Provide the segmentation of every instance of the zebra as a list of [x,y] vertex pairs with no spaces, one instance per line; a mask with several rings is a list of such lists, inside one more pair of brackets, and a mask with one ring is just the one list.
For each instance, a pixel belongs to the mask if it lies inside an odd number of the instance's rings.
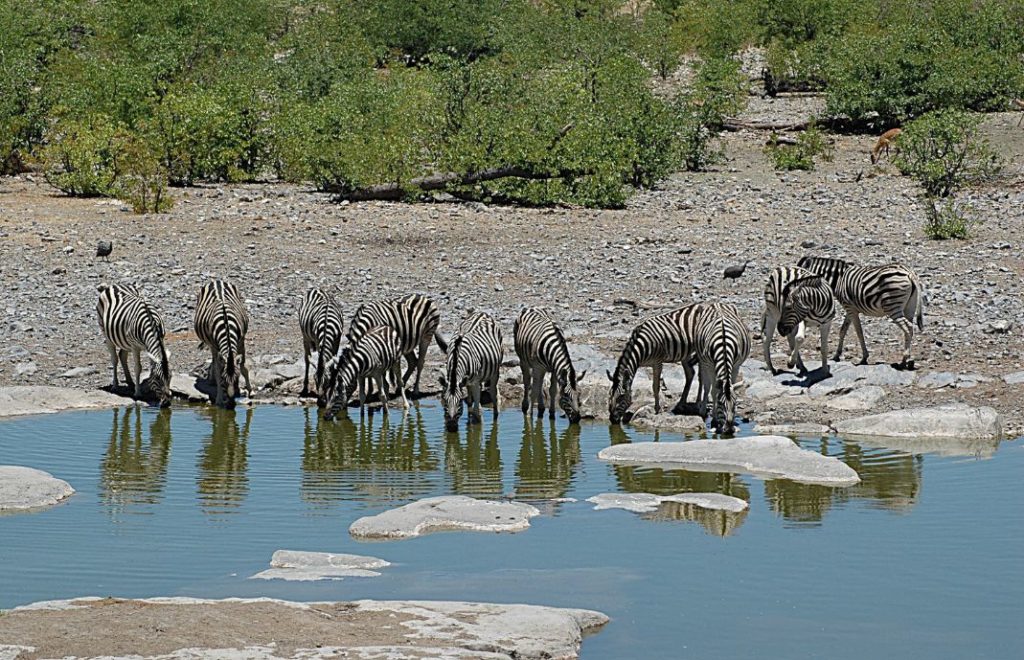
[[876,317],[888,317],[904,332],[904,350],[900,368],[913,368],[914,363],[910,356],[910,348],[914,332],[912,321],[916,322],[918,329],[923,331],[923,287],[917,275],[910,269],[898,264],[890,264],[874,267],[853,267],[847,269],[839,280],[835,292],[837,299],[846,311],[846,317],[840,330],[838,348],[833,358],[836,362],[841,358],[843,346],[848,327],[852,323],[860,341],[862,352],[861,364],[867,364],[868,352],[860,320],[860,314]]
[[814,274],[822,277],[834,292],[836,291],[838,282],[841,277],[846,270],[854,266],[854,263],[841,259],[827,257],[805,256],[797,262],[797,267],[809,271]]
[[677,411],[684,406],[693,380],[695,359],[695,320],[700,308],[697,302],[683,307],[646,318],[632,332],[618,359],[614,373],[605,372],[611,382],[608,407],[611,424],[620,424],[632,402],[632,383],[639,368],[647,366],[652,367],[652,383],[656,413],[661,413],[660,388],[662,367],[665,362],[679,362],[685,371],[686,381],[681,399],[676,406]]
[[732,434],[735,428],[735,396],[734,387],[739,381],[741,364],[749,357],[750,347],[749,332],[736,307],[725,303],[702,304],[696,322],[696,352],[700,368],[700,401],[698,407],[701,417],[707,414],[708,396],[712,401],[712,428],[723,434]]
[[491,398],[495,419],[498,415],[499,398],[497,389],[500,368],[503,358],[502,336],[500,328],[493,318],[486,313],[477,312],[461,323],[455,336],[447,343],[439,334],[435,337],[446,356],[445,370],[440,380],[442,388],[442,399],[446,429],[450,432],[458,431],[458,420],[462,412],[463,400],[468,397],[470,423],[479,423],[481,419],[481,388],[486,385]]
[[[761,318],[761,331],[764,360],[770,372],[774,375],[778,373],[774,366],[771,356],[771,344],[779,322],[782,316],[781,309],[784,289],[790,283],[804,277],[811,276],[815,273],[801,267],[782,266],[776,268],[770,273],[764,290],[765,310]],[[796,350],[796,335],[784,334],[788,341],[791,353]],[[803,337],[803,329],[802,325],[797,328],[799,336]],[[806,256],[801,262],[806,261]]]
[[325,401],[322,395],[324,376],[324,365],[339,352],[343,328],[343,319],[340,307],[331,294],[315,287],[309,289],[304,296],[299,311],[299,323],[303,340],[305,367],[304,385],[301,396],[309,396],[310,354],[314,349],[317,353],[315,379],[318,406],[323,407]]
[[[112,389],[116,390],[118,386],[117,369],[120,360],[128,387],[134,389],[134,398],[142,398],[141,365],[141,356],[144,352],[150,361],[150,388],[156,393],[161,407],[169,407],[171,400],[171,377],[168,352],[164,342],[165,331],[163,321],[157,310],[146,300],[135,286],[130,284],[102,285],[98,286],[99,298],[97,305],[99,324],[111,357],[113,374]],[[134,357],[134,380],[129,373],[128,354]]]
[[[366,392],[364,384],[367,379],[373,379],[377,383],[384,414],[388,415],[388,399],[383,385],[386,373],[391,372],[396,379],[401,375],[402,340],[399,332],[389,326],[378,326],[369,330],[355,343],[344,348],[328,362],[325,392],[326,406],[324,416],[326,420],[334,419],[349,400],[358,384],[361,413],[365,406]],[[404,410],[410,408],[403,389],[399,387]]]
[[428,297],[418,294],[411,294],[387,301],[360,305],[352,317],[347,335],[348,342],[354,343],[372,327],[386,325],[396,330],[401,340],[402,347],[401,352],[407,360],[408,368],[396,384],[401,390],[415,368],[416,374],[413,392],[414,397],[418,397],[420,392],[420,380],[431,338],[435,334],[440,321],[440,312],[434,302]]
[[543,381],[545,373],[550,373],[549,400],[550,418],[555,418],[555,398],[572,425],[579,423],[581,417],[579,383],[585,377],[586,371],[576,374],[563,333],[553,320],[549,311],[543,308],[523,308],[514,325],[514,343],[522,372],[524,390],[522,408],[524,414],[530,414],[531,398],[538,417],[542,417],[545,407],[543,397]]
[[194,327],[200,342],[200,348],[208,347],[212,355],[212,361],[207,378],[216,384],[215,405],[230,408],[234,408],[234,398],[238,390],[238,371],[244,378],[247,391],[252,391],[245,359],[245,336],[248,329],[249,317],[241,297],[235,285],[224,280],[216,279],[203,285],[199,291],[194,318]]
[[792,350],[788,364],[790,368],[797,367],[802,374],[807,372],[800,355],[800,348],[803,341],[805,324],[819,327],[821,363],[820,370],[826,375],[830,373],[828,362],[828,337],[836,311],[835,297],[831,288],[820,275],[808,275],[788,283],[783,289],[781,303],[781,317],[777,324],[780,334],[789,337]]

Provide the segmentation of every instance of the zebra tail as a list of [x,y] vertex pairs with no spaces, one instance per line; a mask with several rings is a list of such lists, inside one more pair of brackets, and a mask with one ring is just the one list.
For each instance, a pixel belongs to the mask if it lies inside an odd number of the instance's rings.
[[447,354],[448,350],[448,343],[444,339],[439,330],[435,330],[434,334],[434,338],[436,343],[443,353]]
[[919,331],[923,331],[923,292],[921,284],[915,279],[913,282],[913,291],[910,302],[909,300],[907,305],[913,304],[915,319]]

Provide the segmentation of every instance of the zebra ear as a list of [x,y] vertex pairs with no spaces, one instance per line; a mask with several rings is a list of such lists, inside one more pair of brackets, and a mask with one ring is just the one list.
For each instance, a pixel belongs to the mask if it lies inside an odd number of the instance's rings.
[[439,377],[439,381],[443,389],[447,387],[447,380],[446,376],[443,374]]
[[614,382],[614,378],[610,371],[609,372],[606,368],[606,373],[608,380]]
[[577,382],[578,382],[582,381],[585,377],[587,373],[587,370],[582,370],[584,371],[579,372],[576,377]]

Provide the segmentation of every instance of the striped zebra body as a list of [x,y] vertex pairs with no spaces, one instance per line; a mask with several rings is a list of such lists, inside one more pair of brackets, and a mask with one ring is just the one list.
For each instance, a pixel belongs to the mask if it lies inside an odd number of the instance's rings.
[[779,333],[790,337],[792,350],[789,362],[789,368],[796,366],[802,374],[807,372],[800,355],[800,348],[803,342],[805,325],[819,328],[821,363],[820,368],[825,374],[829,374],[828,357],[828,337],[836,311],[835,297],[831,288],[821,276],[809,275],[790,282],[784,287],[781,304],[781,318],[778,324]]
[[633,330],[618,360],[614,374],[607,374],[611,382],[609,401],[609,416],[612,424],[620,423],[632,402],[632,384],[639,367],[652,367],[652,384],[656,412],[661,412],[660,395],[661,374],[664,363],[680,363],[685,370],[686,380],[681,399],[675,408],[680,409],[685,403],[693,380],[695,359],[695,323],[700,307],[697,303],[674,310],[648,317]]
[[531,398],[538,417],[542,417],[545,407],[543,396],[543,380],[546,373],[550,374],[549,399],[549,417],[555,418],[555,399],[571,423],[576,424],[580,419],[579,382],[586,373],[576,374],[563,333],[551,317],[548,310],[541,308],[524,308],[514,324],[514,344],[522,372],[524,391],[522,403],[523,413],[530,414]]
[[[765,308],[761,321],[761,329],[764,361],[773,375],[777,373],[771,358],[771,344],[782,314],[781,309],[784,289],[789,284],[798,279],[813,275],[811,271],[799,267],[783,266],[775,269],[770,273],[764,290]],[[795,349],[796,335],[784,334],[789,344],[791,354]],[[803,328],[801,325],[796,332],[803,337]]]
[[455,336],[448,342],[440,342],[446,353],[445,373],[441,381],[445,423],[447,431],[457,431],[459,418],[462,412],[463,400],[468,398],[470,422],[479,423],[481,418],[481,387],[487,387],[491,397],[495,418],[498,414],[499,399],[497,384],[503,356],[501,329],[492,317],[483,312],[472,315],[461,323]]
[[804,256],[798,261],[797,266],[814,274],[821,276],[835,293],[838,283],[844,272],[848,269],[855,266],[854,264],[845,260],[829,257]]
[[247,390],[251,391],[248,371],[245,361],[245,338],[248,328],[249,318],[243,301],[235,285],[223,280],[214,280],[204,285],[199,291],[194,318],[194,327],[202,347],[208,348],[213,356],[208,378],[215,382],[217,390],[215,405],[230,408],[234,407],[234,399],[238,391],[238,372],[244,377]]
[[[367,331],[353,344],[341,350],[327,365],[325,396],[327,403],[325,419],[333,419],[345,406],[358,385],[361,412],[365,406],[366,392],[364,384],[368,378],[377,382],[384,413],[388,415],[388,404],[384,382],[385,375],[390,372],[397,378],[401,375],[402,342],[400,334],[389,326],[378,326]],[[409,408],[403,388],[399,388],[404,408]]]
[[[161,317],[134,285],[118,284],[111,286],[103,284],[98,288],[99,296],[97,311],[99,322],[111,357],[113,373],[112,388],[118,388],[117,369],[120,360],[128,386],[134,389],[134,397],[142,397],[141,368],[141,356],[144,352],[150,361],[151,369],[150,382],[162,406],[169,405],[171,400],[171,377],[167,352],[164,342],[164,325]],[[133,356],[134,380],[130,376],[127,358],[129,354]]]
[[889,317],[904,332],[904,348],[901,367],[913,367],[913,361],[910,357],[910,348],[914,333],[913,322],[923,331],[923,287],[918,277],[912,270],[897,264],[890,264],[876,267],[854,267],[847,270],[840,279],[835,290],[836,298],[846,311],[846,317],[840,331],[838,347],[834,357],[837,361],[841,358],[843,346],[848,327],[852,323],[860,341],[862,352],[861,364],[867,364],[868,352],[859,316]]
[[721,303],[701,305],[696,331],[696,351],[700,367],[701,388],[699,410],[702,416],[707,415],[707,403],[709,394],[712,402],[712,428],[723,434],[731,434],[735,427],[735,407],[736,401],[734,389],[740,378],[740,367],[750,354],[750,333],[734,305]]
[[426,358],[427,350],[440,322],[440,312],[434,302],[428,297],[418,294],[410,294],[403,297],[381,302],[361,305],[356,311],[351,320],[347,336],[350,343],[354,343],[371,328],[378,326],[390,326],[398,333],[402,346],[401,352],[405,357],[409,366],[396,385],[401,389],[415,368],[416,374],[413,391],[415,396],[419,396],[420,379]]
[[309,396],[309,386],[310,356],[312,351],[317,351],[317,361],[315,375],[315,383],[318,396],[318,405],[323,406],[325,402],[322,395],[324,378],[324,365],[334,357],[340,349],[343,327],[343,320],[340,307],[332,296],[321,289],[313,287],[304,295],[299,312],[299,323],[303,340],[305,367],[304,385],[302,395]]

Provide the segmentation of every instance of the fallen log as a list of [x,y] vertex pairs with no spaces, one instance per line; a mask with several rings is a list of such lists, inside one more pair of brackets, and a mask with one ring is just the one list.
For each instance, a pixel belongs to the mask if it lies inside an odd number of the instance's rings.
[[745,121],[734,118],[725,118],[722,123],[722,128],[729,131],[750,130],[777,131],[799,131],[806,130],[811,124],[810,120],[798,122],[755,122]]

